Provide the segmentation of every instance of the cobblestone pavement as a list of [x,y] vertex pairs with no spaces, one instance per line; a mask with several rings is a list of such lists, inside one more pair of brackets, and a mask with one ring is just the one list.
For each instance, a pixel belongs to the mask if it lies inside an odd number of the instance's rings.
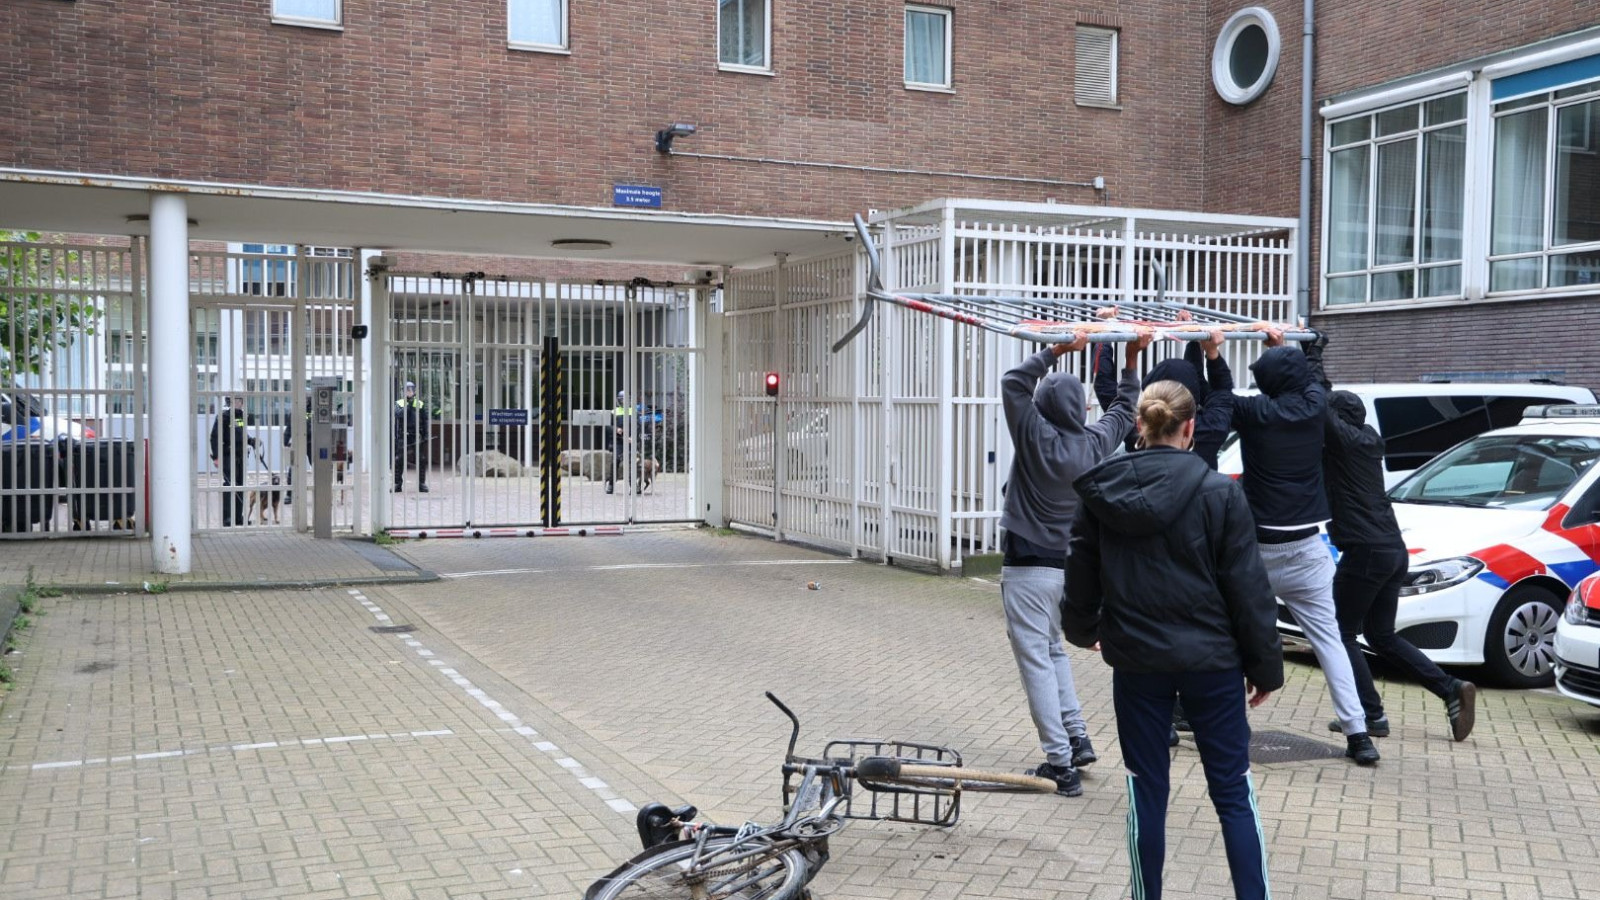
[[[835,737],[884,736],[951,744],[975,767],[1018,770],[1039,760],[992,583],[930,576],[705,530],[606,537],[409,542],[400,553],[442,581],[342,588],[46,598],[8,661],[18,678],[0,711],[0,897],[571,897],[635,848],[631,810],[649,800],[693,802],[715,821],[772,820],[787,723],[760,695],[772,689],[801,715],[803,752]],[[1477,733],[1466,744],[1451,743],[1439,703],[1414,684],[1383,685],[1396,727],[1376,771],[1332,759],[1256,766],[1275,897],[1600,897],[1600,841],[1590,823],[1600,803],[1600,713],[1543,692],[1483,692]],[[832,840],[833,858],[813,885],[819,898],[1126,898],[1125,801],[1110,705],[1109,669],[1083,651],[1076,669],[1101,761],[1087,771],[1085,796],[968,796],[961,823],[949,830],[859,821]],[[1220,840],[1191,743],[1176,751],[1166,893],[1177,898],[1230,896]],[[1321,673],[1299,661],[1285,690],[1252,715],[1253,726],[1332,744]]]

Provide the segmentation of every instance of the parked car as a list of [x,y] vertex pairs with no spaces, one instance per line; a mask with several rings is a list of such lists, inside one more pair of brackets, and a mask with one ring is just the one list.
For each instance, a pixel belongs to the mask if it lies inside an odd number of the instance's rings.
[[[785,474],[789,481],[821,480],[830,477],[829,458],[829,408],[825,407],[797,408],[788,410],[784,445],[786,449]],[[773,437],[770,425],[758,426],[756,432],[736,442],[738,457],[736,464],[746,477],[767,481],[773,477]]]
[[[1367,408],[1367,420],[1385,439],[1385,485],[1392,488],[1421,465],[1464,440],[1487,431],[1517,424],[1528,406],[1558,403],[1595,404],[1596,397],[1588,388],[1538,383],[1416,383],[1361,383],[1335,386],[1361,396]],[[1230,435],[1219,454],[1219,472],[1237,476],[1244,467],[1236,435]]]
[[[1423,466],[1389,493],[1412,560],[1403,585],[1395,623],[1399,633],[1439,664],[1484,665],[1494,680],[1513,687],[1547,686],[1554,680],[1556,630],[1566,599],[1579,581],[1600,568],[1600,421],[1600,405],[1537,407],[1525,422],[1470,438]],[[1280,631],[1294,638],[1301,632],[1280,605]],[[1554,407],[1570,414],[1546,415]]]
[[1600,707],[1600,572],[1581,580],[1570,594],[1561,621],[1557,623],[1555,643],[1555,663],[1556,687],[1563,695]]
[[76,440],[91,440],[97,437],[93,429],[62,416],[52,415],[44,401],[36,395],[14,391],[0,393],[0,441],[52,441],[63,436]]

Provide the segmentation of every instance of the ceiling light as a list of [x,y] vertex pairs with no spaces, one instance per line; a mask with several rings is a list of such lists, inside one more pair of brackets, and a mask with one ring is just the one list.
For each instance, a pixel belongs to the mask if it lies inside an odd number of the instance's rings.
[[602,239],[571,238],[551,240],[551,247],[573,250],[603,250],[612,248],[612,242]]
[[698,130],[694,124],[682,123],[676,123],[655,132],[655,147],[660,154],[672,154],[672,145],[674,138],[692,135]]

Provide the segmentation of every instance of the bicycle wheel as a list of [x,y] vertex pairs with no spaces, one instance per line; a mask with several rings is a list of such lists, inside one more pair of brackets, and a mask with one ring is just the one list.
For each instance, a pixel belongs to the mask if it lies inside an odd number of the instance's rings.
[[945,791],[959,790],[993,792],[1053,793],[1057,787],[1053,780],[1022,774],[991,772],[953,766],[912,764],[888,757],[870,757],[858,761],[854,768],[857,779],[870,788],[875,785],[906,787]]
[[[594,884],[585,894],[585,900],[744,900],[789,900],[799,895],[807,880],[808,869],[800,850],[794,849],[719,863],[714,857],[704,871],[694,874],[687,871],[696,849],[694,842],[686,841],[662,845],[637,856]],[[704,843],[705,857],[734,845],[732,837],[711,837]]]

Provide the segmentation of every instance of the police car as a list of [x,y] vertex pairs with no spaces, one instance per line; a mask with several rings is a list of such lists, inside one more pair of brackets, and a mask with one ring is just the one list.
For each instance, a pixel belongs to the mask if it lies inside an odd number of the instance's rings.
[[52,441],[64,436],[76,440],[93,440],[96,436],[93,429],[62,417],[50,414],[44,402],[37,396],[19,392],[0,392],[0,442]]
[[[1600,404],[1530,407],[1520,424],[1483,433],[1452,448],[1419,469],[1389,493],[1412,561],[1401,589],[1396,619],[1396,631],[1440,665],[1484,665],[1496,682],[1515,687],[1548,686],[1555,677],[1557,625],[1573,587],[1600,568],[1600,434]],[[1293,621],[1280,621],[1280,631],[1298,637]]]
[[1557,689],[1565,695],[1600,707],[1600,572],[1580,581],[1570,595],[1562,619],[1557,626],[1555,645],[1556,660],[1555,667]]

